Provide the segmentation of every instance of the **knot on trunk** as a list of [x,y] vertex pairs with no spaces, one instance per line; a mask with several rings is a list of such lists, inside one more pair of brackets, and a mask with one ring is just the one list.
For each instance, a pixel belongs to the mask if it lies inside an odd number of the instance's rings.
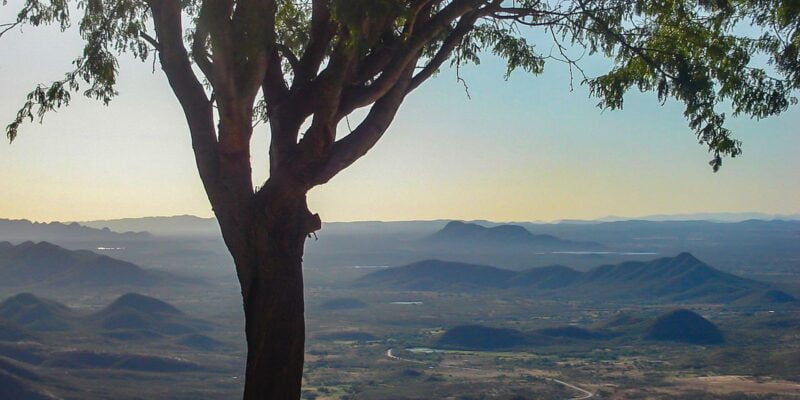
[[311,214],[309,211],[305,218],[304,229],[305,233],[309,235],[314,232],[321,229],[321,219],[318,213]]
[[313,213],[308,208],[306,196],[307,188],[290,174],[282,174],[270,178],[256,193],[256,207],[258,211],[259,219],[263,220],[268,232],[267,236],[274,238],[281,237],[292,237],[296,239],[301,239],[314,232],[321,229],[321,219],[319,214]]

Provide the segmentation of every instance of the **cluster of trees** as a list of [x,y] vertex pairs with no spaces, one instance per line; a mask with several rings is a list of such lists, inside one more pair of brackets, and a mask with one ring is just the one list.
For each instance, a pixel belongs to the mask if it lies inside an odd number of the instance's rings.
[[[672,98],[683,103],[689,127],[713,155],[712,168],[719,169],[723,157],[740,155],[740,143],[725,126],[726,112],[762,118],[781,113],[794,103],[793,93],[800,85],[800,40],[797,2],[776,0],[76,0],[23,0],[16,19],[0,26],[0,35],[17,26],[55,24],[66,30],[75,21],[86,45],[63,79],[34,88],[7,129],[9,139],[16,137],[22,123],[68,104],[74,92],[108,103],[117,95],[118,57],[128,54],[143,61],[156,56],[185,115],[200,176],[236,266],[244,302],[248,348],[245,399],[296,399],[300,397],[304,340],[302,257],[305,237],[322,226],[319,216],[308,210],[305,194],[315,186],[324,184],[371,149],[388,128],[404,98],[444,67],[475,63],[490,53],[507,60],[507,74],[517,69],[538,75],[547,62],[563,62],[580,72],[580,65],[567,51],[577,47],[613,58],[613,67],[604,74],[582,80],[604,108],[622,108],[625,93],[630,90],[652,91],[662,101]],[[270,140],[269,178],[255,188],[251,175],[250,146],[256,120],[268,121]],[[337,136],[338,123],[360,108],[368,108],[366,115],[348,134]],[[536,47],[526,39],[530,30],[544,31],[552,44]]]

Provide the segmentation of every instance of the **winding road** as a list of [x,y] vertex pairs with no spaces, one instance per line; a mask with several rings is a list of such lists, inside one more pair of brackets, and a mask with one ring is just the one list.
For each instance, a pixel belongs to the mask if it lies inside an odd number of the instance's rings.
[[419,364],[426,364],[425,362],[414,360],[407,359],[398,357],[394,355],[393,355],[392,351],[393,349],[391,348],[387,350],[386,355],[389,358],[394,360],[407,362]]
[[587,390],[566,382],[553,378],[545,378],[554,382],[582,393],[582,395],[578,397],[574,397],[569,400],[581,400],[591,398],[595,394]]
[[[575,385],[555,378],[543,377],[538,377],[544,379],[545,379],[558,384],[574,390],[579,392],[582,394],[580,396],[571,398],[568,400],[581,400],[588,399],[594,396],[594,393]],[[426,364],[425,362],[403,358],[397,356],[393,354],[393,348],[389,348],[386,353],[387,358],[392,360],[412,363],[419,364]],[[453,368],[475,370],[481,370],[479,369],[463,367],[449,367]]]

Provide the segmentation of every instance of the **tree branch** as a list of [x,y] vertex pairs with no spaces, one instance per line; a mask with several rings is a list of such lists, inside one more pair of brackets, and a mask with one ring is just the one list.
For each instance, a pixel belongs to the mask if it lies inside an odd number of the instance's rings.
[[190,130],[192,140],[201,174],[205,179],[214,180],[217,145],[213,117],[213,110],[210,102],[206,96],[203,86],[194,74],[188,54],[183,44],[180,3],[176,0],[149,0],[148,3],[152,11],[155,30],[159,45],[159,58],[170,85],[185,113]]
[[214,84],[213,80],[214,76],[213,67],[207,47],[207,42],[210,34],[209,27],[209,5],[213,2],[209,1],[203,3],[200,10],[197,25],[192,40],[192,58],[209,81],[213,88]]
[[310,39],[306,45],[302,55],[298,62],[298,67],[295,71],[295,78],[292,86],[305,84],[311,81],[317,73],[324,59],[331,41],[335,33],[335,26],[331,21],[330,0],[313,0],[312,5],[312,13],[310,35]]
[[275,47],[280,53],[289,63],[293,71],[296,71],[299,67],[300,62],[296,55],[293,53],[289,47],[281,43],[275,43]]
[[[161,45],[159,44],[157,40],[142,30],[142,31],[139,32],[139,36],[152,45],[156,50],[160,50]],[[2,33],[0,33],[1,37]]]
[[395,85],[402,73],[413,60],[415,64],[420,51],[435,37],[443,31],[450,28],[450,24],[476,8],[487,0],[462,0],[450,3],[423,25],[416,28],[415,32],[404,46],[397,49],[388,66],[373,83],[367,86],[358,86],[348,90],[337,115],[341,119],[356,109],[372,103],[383,96]]
[[407,93],[414,67],[412,66],[406,68],[401,79],[396,83],[394,87],[390,90],[373,105],[365,119],[349,134],[333,144],[328,158],[322,169],[315,174],[313,185],[325,184],[339,172],[349,166],[369,151],[385,133],[395,116]]
[[464,37],[467,34],[473,29],[476,21],[483,13],[475,12],[461,18],[456,26],[445,39],[440,47],[432,58],[428,62],[423,69],[414,76],[408,88],[409,93],[415,89],[434,74],[449,57]]

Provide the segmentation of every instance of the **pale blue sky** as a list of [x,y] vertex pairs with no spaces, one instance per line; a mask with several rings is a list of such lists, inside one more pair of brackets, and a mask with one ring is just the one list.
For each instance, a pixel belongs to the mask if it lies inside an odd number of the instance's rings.
[[[310,207],[328,221],[452,218],[506,220],[542,220],[710,211],[788,213],[800,213],[800,160],[799,109],[766,121],[736,120],[730,125],[744,142],[744,155],[726,162],[721,171],[714,175],[706,164],[710,156],[687,127],[678,104],[659,105],[651,94],[630,94],[624,111],[601,111],[579,83],[571,93],[566,68],[556,63],[549,64],[544,75],[535,78],[519,71],[508,81],[502,80],[504,65],[489,57],[478,67],[463,68],[462,75],[470,85],[470,100],[451,71],[445,71],[410,96],[384,139],[362,160],[310,195]],[[25,218],[37,220],[77,220],[154,215],[194,214],[209,217],[210,209],[197,176],[183,117],[159,69],[122,57],[119,97],[108,107],[77,97],[71,107],[46,117],[44,125],[26,124],[14,144],[0,144],[0,218]],[[26,28],[24,34],[15,31],[0,40],[0,73],[3,95],[0,99],[0,120],[10,121],[28,90],[37,82],[59,78],[81,47],[75,34],[59,35],[52,29]],[[254,169],[257,177],[266,177],[266,131],[261,127],[254,142]],[[10,8],[2,8],[0,18],[10,19]],[[595,70],[601,63],[586,65]]]

